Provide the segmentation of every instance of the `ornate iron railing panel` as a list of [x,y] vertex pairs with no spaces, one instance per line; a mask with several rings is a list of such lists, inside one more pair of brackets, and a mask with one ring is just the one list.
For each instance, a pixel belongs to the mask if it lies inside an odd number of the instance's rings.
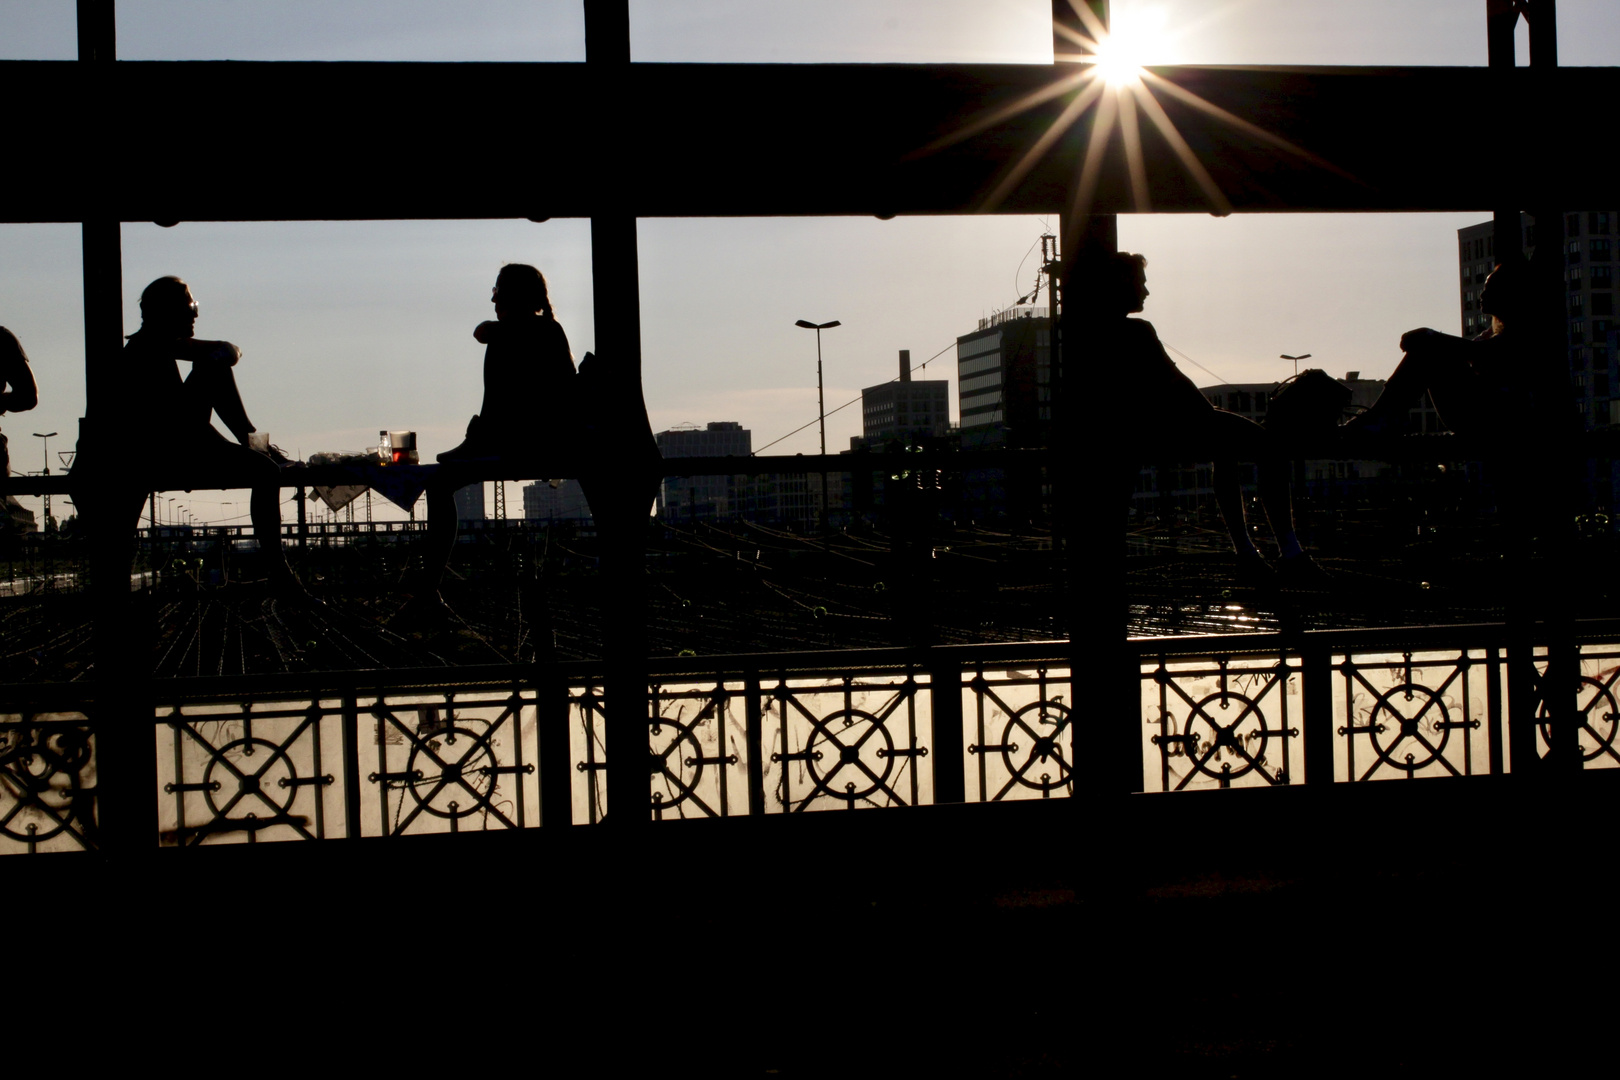
[[654,818],[719,817],[748,813],[746,770],[748,756],[743,684],[718,682],[707,684],[655,684],[652,688],[652,717],[649,728],[649,769],[652,786],[653,814]]
[[1489,770],[1492,681],[1500,688],[1504,666],[1492,649],[1466,649],[1338,654],[1334,656],[1333,716],[1337,747],[1334,780],[1345,781],[1475,775]]
[[341,700],[334,698],[170,705],[159,708],[156,751],[159,789],[159,841],[167,846],[323,839],[346,834],[342,810],[345,794],[337,790],[341,773]]
[[[1620,768],[1620,647],[1613,623],[1580,628],[1575,706],[1561,716],[1542,701],[1548,652],[1505,625],[1132,641],[1141,711],[1140,760],[1100,755],[1108,717],[1077,707],[1068,643],[667,660],[648,685],[646,774],[651,817],[660,820],[928,804],[942,791],[969,801],[1063,798],[1091,785],[1126,791],[1140,764],[1148,792],[1508,772],[1510,743],[1522,757],[1577,743],[1583,768]],[[581,823],[599,823],[608,811],[603,671],[595,664],[361,675],[307,685],[300,679],[180,680],[117,696],[118,709],[143,700],[155,727],[154,759],[139,760],[137,744],[97,739],[95,685],[14,686],[0,719],[0,854],[84,849],[112,842],[99,830],[120,768],[155,771],[154,816],[119,832],[182,846],[535,828],[544,812]],[[1082,779],[1078,756],[1095,750]]]
[[96,736],[87,716],[81,711],[0,713],[0,855],[94,849],[97,833]]
[[[651,686],[647,765],[651,786],[652,816],[657,820],[747,815],[750,810],[746,772],[749,753],[743,682],[718,680],[656,683]],[[569,706],[570,751],[573,764],[572,804],[574,822],[599,823],[607,814],[606,786],[601,779],[606,768],[603,697],[600,684],[590,683],[571,690]]]
[[931,751],[919,741],[921,733],[933,731],[927,676],[908,673],[812,678],[779,678],[763,687],[763,747],[768,748],[763,775],[767,813],[866,807],[913,806],[933,801],[932,771],[923,764]]
[[1145,768],[1144,780],[1147,791],[1172,791],[1290,784],[1300,778],[1297,759],[1303,713],[1300,658],[1283,653],[1264,655],[1217,655],[1205,658],[1144,657],[1141,665]]
[[1069,667],[1043,665],[1001,669],[980,665],[964,681],[962,692],[969,800],[985,802],[1072,796],[1076,755]]
[[539,826],[538,739],[536,695],[531,686],[514,686],[507,690],[455,689],[362,697],[356,703],[362,726],[357,745],[358,773],[367,792],[361,798],[360,834],[396,836],[413,834],[533,828]]
[[[1617,743],[1620,723],[1620,644],[1602,643],[1582,643],[1577,646],[1579,665],[1575,707],[1577,734],[1582,769],[1620,768],[1620,747]],[[1538,706],[1537,752],[1545,757],[1554,736],[1553,722],[1545,701]],[[1547,650],[1543,647],[1535,650],[1535,666],[1538,680],[1546,675]]]

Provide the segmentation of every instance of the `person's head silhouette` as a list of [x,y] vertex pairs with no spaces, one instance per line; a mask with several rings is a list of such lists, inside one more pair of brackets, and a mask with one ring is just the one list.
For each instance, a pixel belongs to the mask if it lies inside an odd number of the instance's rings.
[[1142,311],[1148,292],[1145,277],[1146,256],[1125,252],[1116,252],[1082,260],[1079,266],[1074,297],[1078,306],[1090,315],[1101,317],[1120,317]]
[[142,329],[163,335],[190,337],[198,314],[198,306],[185,282],[178,277],[168,276],[156,279],[148,285],[141,295],[140,306],[142,317]]
[[507,263],[499,271],[492,295],[498,319],[520,318],[539,314],[549,318],[552,314],[546,281],[540,271],[532,265]]

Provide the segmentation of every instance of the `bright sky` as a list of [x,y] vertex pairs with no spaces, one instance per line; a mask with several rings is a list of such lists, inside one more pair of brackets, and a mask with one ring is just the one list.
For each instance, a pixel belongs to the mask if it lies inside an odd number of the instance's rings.
[[[199,336],[229,338],[245,350],[238,377],[255,423],[289,451],[356,450],[373,443],[379,428],[415,428],[425,458],[456,443],[480,398],[481,351],[470,330],[491,313],[488,290],[502,261],[534,262],[545,272],[577,358],[594,345],[588,222],[556,219],[540,225],[522,222],[130,224],[123,231],[127,333],[138,327],[137,294],[154,276],[182,275],[200,300]],[[914,363],[941,353],[926,376],[952,378],[955,338],[1032,286],[1041,219],[1012,217],[644,220],[639,225],[645,388],[655,431],[684,421],[741,420],[759,447],[816,418],[814,337],[793,321],[842,321],[823,337],[828,409],[895,375],[897,349],[910,349]],[[1457,331],[1455,231],[1481,214],[1121,217],[1121,246],[1148,254],[1151,296],[1146,312],[1166,342],[1228,381],[1269,381],[1293,371],[1278,355],[1308,352],[1331,373],[1381,377],[1394,366],[1399,333],[1420,324]],[[584,29],[577,0],[118,0],[120,59],[582,61]],[[1051,62],[1049,0],[631,0],[633,58],[661,62]],[[1115,28],[1141,32],[1144,63],[1485,64],[1484,0],[1114,0]],[[0,225],[0,320],[24,341],[42,390],[37,411],[1,418],[16,471],[38,471],[42,449],[30,432],[61,431],[51,450],[70,449],[84,395],[79,227]],[[0,0],[0,59],[74,59],[73,0]],[[1561,0],[1560,59],[1567,65],[1611,64],[1620,53],[1620,5],[1611,0]],[[236,495],[198,492],[193,505],[209,521],[246,519]],[[828,449],[842,449],[859,430],[858,408],[828,418]],[[814,452],[814,424],[771,452]],[[228,162],[208,182],[230,184]],[[1188,367],[1201,386],[1217,379]]]

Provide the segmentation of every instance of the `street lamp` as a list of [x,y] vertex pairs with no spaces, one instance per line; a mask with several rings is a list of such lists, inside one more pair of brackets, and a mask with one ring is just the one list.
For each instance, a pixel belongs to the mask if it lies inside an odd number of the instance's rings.
[[818,414],[820,429],[820,452],[824,457],[826,453],[824,392],[822,370],[821,340],[820,335],[822,330],[842,325],[838,320],[821,323],[815,323],[803,319],[796,321],[795,326],[816,330],[817,342]]
[[167,497],[168,506],[167,511],[167,522],[171,527],[174,523],[174,507],[175,497]]
[[1298,361],[1311,358],[1312,354],[1304,354],[1297,356],[1291,356],[1283,353],[1280,358],[1286,360],[1290,360],[1294,362],[1294,373],[1297,378],[1299,372],[1298,367]]

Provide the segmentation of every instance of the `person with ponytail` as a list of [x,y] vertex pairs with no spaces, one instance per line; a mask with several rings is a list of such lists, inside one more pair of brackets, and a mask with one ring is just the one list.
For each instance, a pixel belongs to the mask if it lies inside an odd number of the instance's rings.
[[517,466],[525,478],[538,479],[565,475],[558,467],[563,458],[578,455],[575,368],[566,334],[554,316],[546,282],[537,267],[509,262],[500,269],[491,296],[497,318],[480,323],[473,331],[474,339],[485,346],[483,369],[484,394],[480,410],[469,422],[462,443],[436,456],[442,467],[427,488],[428,528],[422,550],[421,570],[405,585],[409,598],[401,614],[407,618],[444,618],[450,614],[438,590],[459,530],[454,492],[472,483],[482,483],[491,473],[503,476]]

